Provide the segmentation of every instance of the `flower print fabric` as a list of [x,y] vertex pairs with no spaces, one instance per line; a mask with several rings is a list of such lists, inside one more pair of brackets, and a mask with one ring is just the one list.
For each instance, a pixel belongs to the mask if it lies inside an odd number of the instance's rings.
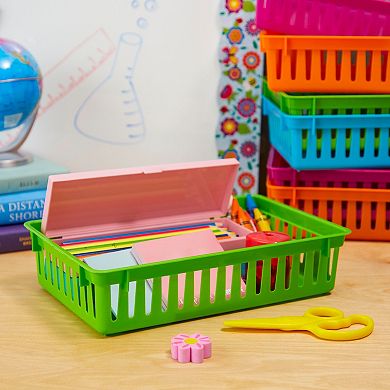
[[218,95],[220,116],[216,136],[219,158],[237,158],[240,163],[239,173],[234,188],[234,194],[241,194],[249,192],[256,193],[258,189],[259,160],[261,121],[261,79],[263,71],[263,58],[259,48],[259,30],[255,21],[256,0],[222,0],[220,4],[220,16],[223,28],[219,53],[219,60],[222,72]]

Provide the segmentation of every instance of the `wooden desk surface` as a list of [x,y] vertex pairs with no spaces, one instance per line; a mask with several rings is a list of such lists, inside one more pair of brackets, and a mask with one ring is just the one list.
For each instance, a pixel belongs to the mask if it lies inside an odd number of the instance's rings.
[[[0,388],[4,389],[144,389],[176,389],[180,388],[217,389],[261,388],[268,389],[390,389],[390,243],[370,243],[348,242],[341,251],[335,290],[327,296],[204,319],[111,337],[101,337],[53,298],[40,288],[36,280],[34,255],[29,252],[0,255],[0,300],[1,304],[0,337]],[[221,331],[223,320],[229,318],[262,317],[285,315],[300,315],[308,308],[321,305],[341,308],[347,314],[358,313],[371,315],[374,319],[376,327],[372,335],[362,340],[350,342],[321,341],[308,333],[268,332],[234,333]],[[179,364],[169,358],[169,338],[181,332],[199,332],[211,336],[213,343],[213,356],[203,364]]]

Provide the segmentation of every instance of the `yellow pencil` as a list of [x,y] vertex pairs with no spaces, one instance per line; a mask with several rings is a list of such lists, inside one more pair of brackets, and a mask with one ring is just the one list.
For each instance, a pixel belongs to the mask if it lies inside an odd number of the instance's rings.
[[259,231],[271,231],[271,228],[269,222],[269,218],[268,218],[260,212],[260,210],[256,208],[255,210],[254,208],[254,220],[257,227]]

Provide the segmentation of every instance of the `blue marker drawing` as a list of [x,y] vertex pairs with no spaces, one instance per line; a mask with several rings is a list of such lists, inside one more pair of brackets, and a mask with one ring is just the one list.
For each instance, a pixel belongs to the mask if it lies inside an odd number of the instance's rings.
[[142,18],[138,18],[137,22],[137,26],[142,29],[146,29],[148,26],[148,22],[145,18],[141,17]]
[[[154,12],[157,8],[157,1],[155,0],[145,0],[144,3],[144,7],[146,11],[150,12]],[[143,17],[139,17],[136,23],[138,28],[144,29],[148,28],[149,24],[148,20],[147,19]],[[134,0],[132,4],[132,5],[134,9]]]
[[157,7],[157,1],[155,0],[145,0],[144,6],[147,11],[154,11]]
[[145,134],[145,125],[143,115],[133,83],[133,76],[138,57],[143,41],[141,36],[135,33],[128,32],[121,34],[116,54],[110,74],[93,90],[80,106],[75,115],[74,120],[74,125],[78,132],[91,139],[114,145],[123,145],[138,142],[144,138]]

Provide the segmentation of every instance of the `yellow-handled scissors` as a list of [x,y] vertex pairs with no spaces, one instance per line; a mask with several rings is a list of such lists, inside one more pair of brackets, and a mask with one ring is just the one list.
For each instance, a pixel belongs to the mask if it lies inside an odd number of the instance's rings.
[[[298,331],[302,330],[310,332],[321,339],[343,341],[357,340],[366,337],[372,333],[374,326],[374,322],[371,317],[364,315],[351,315],[345,318],[342,311],[334,308],[326,307],[314,307],[305,312],[303,316],[290,316],[271,318],[265,318],[224,321],[224,325],[228,327],[239,328],[276,330],[291,331]],[[364,326],[358,329],[346,329],[355,324],[359,324]]]

